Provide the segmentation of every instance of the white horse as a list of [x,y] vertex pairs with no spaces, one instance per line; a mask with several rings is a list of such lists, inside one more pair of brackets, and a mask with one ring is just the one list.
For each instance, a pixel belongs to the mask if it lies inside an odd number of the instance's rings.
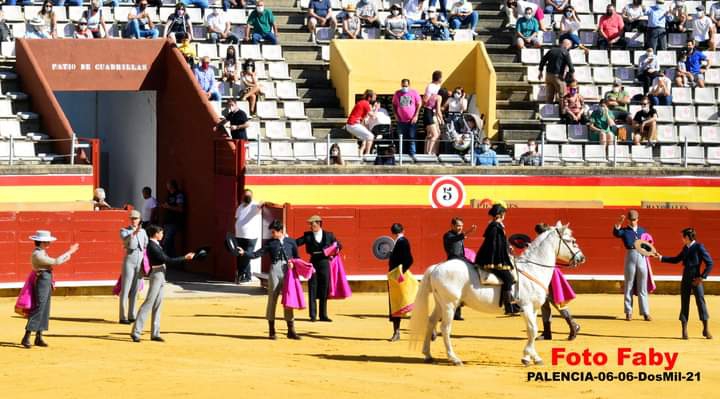
[[[450,341],[451,325],[456,307],[462,302],[466,306],[482,312],[503,314],[504,309],[498,305],[502,294],[500,283],[495,276],[484,271],[478,272],[476,268],[461,260],[454,259],[430,266],[425,273],[416,297],[410,325],[411,335],[411,346],[416,347],[422,337],[424,339],[422,351],[427,362],[433,361],[430,351],[430,341],[436,325],[442,319],[441,330],[448,358],[454,365],[462,365],[462,361],[455,354]],[[524,349],[523,364],[542,364],[542,360],[536,351],[534,345],[538,331],[536,319],[537,311],[546,300],[547,291],[555,265],[559,262],[573,266],[585,262],[585,257],[575,241],[569,228],[558,221],[555,227],[544,232],[533,241],[520,257],[515,259],[515,265],[519,273],[516,284],[517,302],[521,309],[525,321],[528,340]],[[435,307],[429,318],[429,293],[435,297]],[[487,280],[488,284],[482,284]]]

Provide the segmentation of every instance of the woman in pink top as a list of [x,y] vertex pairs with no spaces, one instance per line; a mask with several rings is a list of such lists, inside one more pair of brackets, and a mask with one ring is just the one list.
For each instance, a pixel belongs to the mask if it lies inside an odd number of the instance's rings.
[[364,121],[367,116],[374,116],[374,112],[379,106],[376,102],[376,96],[374,92],[368,89],[365,92],[362,100],[358,101],[353,108],[348,118],[345,128],[352,135],[361,140],[360,155],[370,154],[374,138],[374,134],[365,126]]
[[440,135],[440,130],[439,126],[444,123],[441,110],[442,105],[438,94],[442,80],[442,71],[434,71],[432,75],[432,81],[426,88],[423,101],[423,121],[426,133],[425,154],[437,154],[438,149],[438,145],[437,141]]

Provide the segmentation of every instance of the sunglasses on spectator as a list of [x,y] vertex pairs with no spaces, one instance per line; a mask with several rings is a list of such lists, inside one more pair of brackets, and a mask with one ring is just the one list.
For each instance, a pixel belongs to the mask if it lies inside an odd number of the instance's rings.
[[650,105],[650,103],[646,102],[642,102],[641,105]]

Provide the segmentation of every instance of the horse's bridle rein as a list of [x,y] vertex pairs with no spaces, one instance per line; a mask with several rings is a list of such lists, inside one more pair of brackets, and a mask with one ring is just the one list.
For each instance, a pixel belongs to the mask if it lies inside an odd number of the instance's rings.
[[523,259],[524,262],[532,264],[540,267],[549,268],[561,267],[562,268],[573,268],[577,267],[577,257],[580,251],[574,251],[573,249],[562,236],[559,230],[556,227],[555,230],[559,237],[559,241],[558,246],[556,252],[556,260],[559,255],[561,249],[561,245],[565,245],[572,255],[568,264],[567,265],[563,264],[547,265],[532,261],[528,259]]

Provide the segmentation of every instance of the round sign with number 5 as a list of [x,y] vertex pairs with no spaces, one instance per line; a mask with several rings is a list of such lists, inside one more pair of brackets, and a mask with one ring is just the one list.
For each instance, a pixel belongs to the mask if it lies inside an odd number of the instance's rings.
[[463,183],[457,178],[450,176],[443,176],[437,178],[430,187],[429,194],[429,199],[430,203],[433,208],[462,208],[464,205],[466,194]]

